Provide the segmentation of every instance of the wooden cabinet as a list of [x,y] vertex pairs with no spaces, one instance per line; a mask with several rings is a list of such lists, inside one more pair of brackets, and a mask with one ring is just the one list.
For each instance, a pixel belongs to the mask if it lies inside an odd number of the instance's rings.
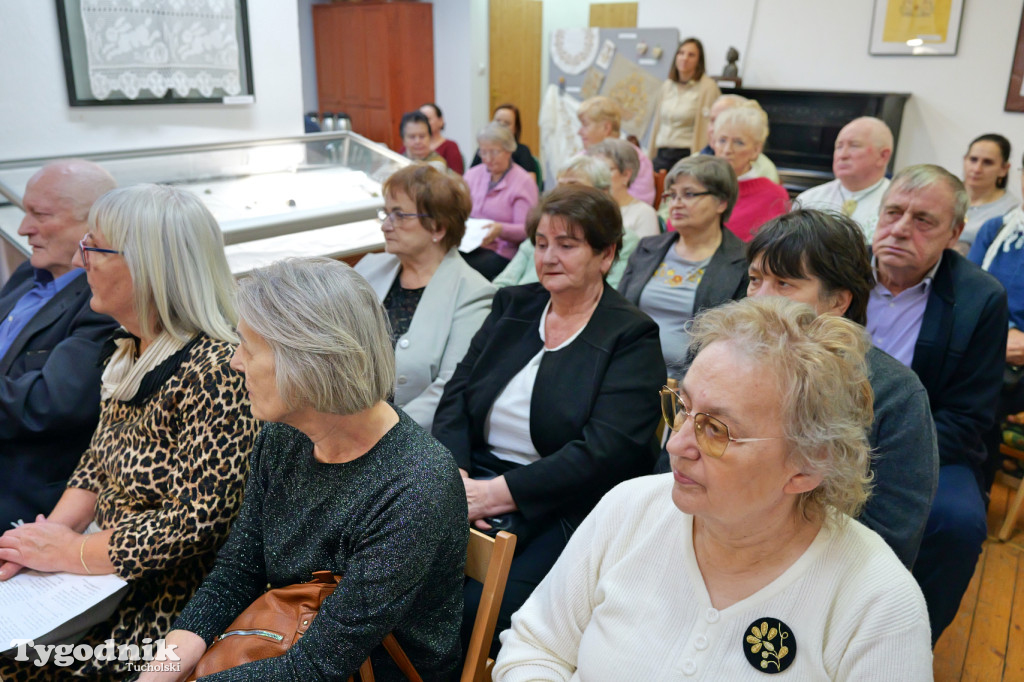
[[351,117],[353,131],[398,150],[401,146],[398,128],[402,114],[434,100],[434,78],[432,5],[424,2],[362,2],[312,6],[313,14],[319,105],[321,112],[345,112]]

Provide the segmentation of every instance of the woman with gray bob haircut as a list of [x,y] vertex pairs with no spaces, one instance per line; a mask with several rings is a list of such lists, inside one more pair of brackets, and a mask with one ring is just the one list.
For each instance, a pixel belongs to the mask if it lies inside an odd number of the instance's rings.
[[635,198],[628,191],[636,178],[640,165],[639,156],[636,149],[628,142],[622,139],[609,137],[587,149],[586,154],[599,160],[608,166],[610,173],[610,193],[620,208],[624,229],[635,234],[639,237],[655,236],[662,232],[661,225],[657,213],[650,205]]
[[166,642],[177,645],[183,671],[192,669],[210,644],[263,590],[309,581],[316,570],[343,576],[302,638],[283,655],[235,666],[230,677],[275,680],[348,679],[368,656],[382,679],[400,679],[399,671],[380,643],[392,631],[423,679],[449,679],[459,665],[459,631],[468,529],[465,494],[454,458],[406,414],[385,401],[394,384],[394,360],[387,317],[371,285],[347,265],[328,259],[286,260],[254,271],[240,283],[238,332],[242,340],[231,365],[245,376],[254,415],[266,423],[253,449],[243,505],[215,567],[182,614]]
[[[878,534],[852,519],[868,496],[868,445],[865,431],[872,421],[872,397],[864,356],[871,343],[863,328],[844,318],[818,314],[811,307],[778,296],[729,303],[699,315],[692,326],[694,360],[680,387],[661,389],[663,417],[672,431],[668,443],[672,472],[625,482],[607,494],[578,530],[548,575],[513,619],[494,668],[495,681],[519,679],[524,670],[558,671],[546,679],[674,679],[681,672],[698,679],[761,680],[764,674],[789,671],[795,679],[850,680],[887,679],[917,681],[932,680],[931,644],[925,602],[914,578]],[[649,655],[676,645],[677,657]]]
[[657,322],[668,377],[678,379],[682,374],[689,344],[688,322],[699,312],[745,296],[748,282],[744,244],[724,225],[736,202],[738,193],[735,173],[727,162],[717,157],[698,155],[678,161],[667,175],[661,202],[668,207],[669,233],[643,238],[628,262],[618,291]]

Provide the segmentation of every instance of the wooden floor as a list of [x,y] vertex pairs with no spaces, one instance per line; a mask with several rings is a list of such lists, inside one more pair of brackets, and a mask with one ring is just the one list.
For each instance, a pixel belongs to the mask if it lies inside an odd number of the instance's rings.
[[1024,514],[1020,515],[1017,529],[1007,542],[1002,543],[995,539],[1012,492],[998,483],[993,487],[988,519],[989,533],[977,569],[955,619],[939,640],[934,650],[934,677],[936,682],[974,681],[983,682],[1024,682]]

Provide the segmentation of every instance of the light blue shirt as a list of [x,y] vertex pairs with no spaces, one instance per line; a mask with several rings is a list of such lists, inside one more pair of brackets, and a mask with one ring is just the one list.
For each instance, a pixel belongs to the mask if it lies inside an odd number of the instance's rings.
[[74,268],[68,272],[55,279],[49,271],[40,269],[35,269],[35,281],[33,286],[25,295],[21,297],[7,316],[0,324],[0,358],[6,355],[15,339],[28,323],[52,298],[77,277],[83,274],[85,270]]
[[920,331],[934,276],[941,262],[941,255],[939,260],[919,283],[895,295],[878,281],[877,265],[874,267],[876,284],[870,293],[867,309],[867,329],[875,346],[889,354],[907,367],[911,367],[916,343]]

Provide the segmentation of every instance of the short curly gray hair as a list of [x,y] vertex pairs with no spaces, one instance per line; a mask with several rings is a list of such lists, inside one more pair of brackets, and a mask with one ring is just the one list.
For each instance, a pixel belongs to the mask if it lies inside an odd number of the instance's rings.
[[782,398],[783,431],[790,449],[789,457],[802,471],[822,475],[822,481],[814,490],[800,494],[798,507],[805,517],[828,523],[833,515],[826,512],[831,508],[856,518],[869,494],[871,477],[867,430],[873,421],[873,395],[867,374],[865,355],[871,344],[864,328],[844,318],[830,315],[818,316],[810,306],[780,297],[749,298],[704,311],[693,321],[690,331],[693,357],[715,342],[730,341],[735,349],[776,377]]
[[267,342],[274,354],[277,390],[288,409],[308,407],[319,412],[348,415],[370,408],[390,395],[395,382],[395,360],[387,317],[374,291],[367,281],[346,264],[326,258],[284,260],[253,271],[239,283],[237,302],[240,318]]

